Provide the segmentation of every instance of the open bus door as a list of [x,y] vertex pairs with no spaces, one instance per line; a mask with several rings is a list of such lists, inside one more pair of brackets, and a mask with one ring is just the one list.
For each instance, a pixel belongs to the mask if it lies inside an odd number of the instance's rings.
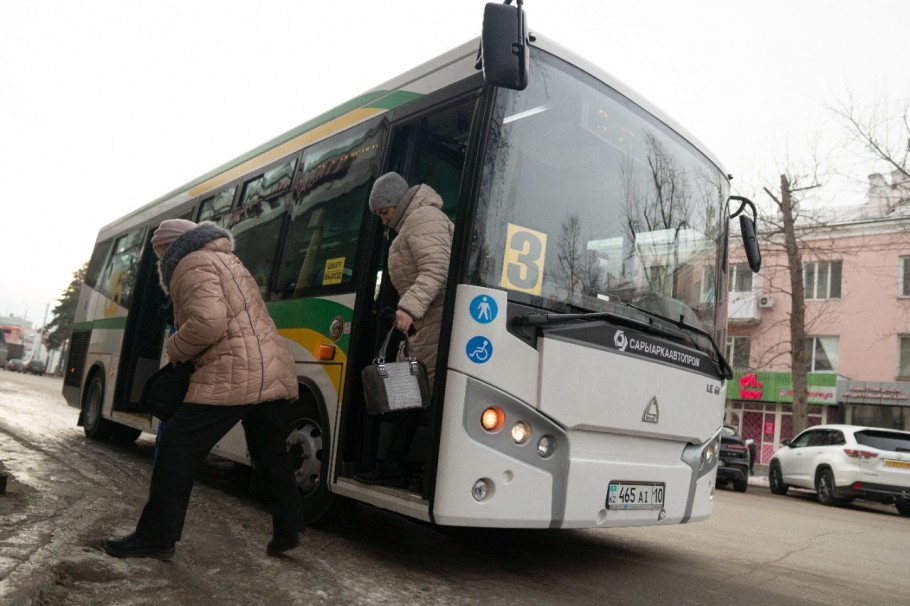
[[[471,126],[480,92],[479,86],[453,100],[449,97],[432,105],[432,99],[420,109],[393,123],[384,165],[382,172],[395,171],[402,175],[411,186],[422,184],[430,185],[443,199],[443,211],[454,221],[460,194]],[[369,471],[385,456],[395,415],[371,416],[366,413],[365,406],[344,406],[341,436],[342,459],[358,471]],[[372,286],[375,297],[363,297],[374,308],[367,313],[372,324],[365,327],[367,334],[358,340],[358,350],[350,358],[354,364],[350,373],[359,375],[361,368],[374,358],[388,330],[388,325],[379,326],[378,317],[383,308],[395,309],[399,297],[389,280],[386,266],[389,246],[396,235],[390,232],[388,239],[377,238],[383,241],[368,270],[379,281]],[[408,472],[414,480],[411,488],[426,495],[426,488],[420,480],[425,465],[434,452],[431,418],[435,411],[433,407],[420,415],[408,459]],[[442,372],[438,370],[434,402],[441,398],[440,379]],[[387,357],[394,359],[397,346],[396,341],[388,347]],[[378,219],[370,222],[370,229],[380,231],[384,229]],[[351,466],[341,476],[354,475]]]
[[167,306],[168,300],[160,286],[157,268],[157,259],[150,241],[158,225],[153,225],[147,233],[133,288],[133,297],[128,314],[118,373],[117,387],[114,396],[114,410],[122,412],[140,412],[140,398],[146,382],[161,366],[162,353],[166,325],[172,321],[169,317]]

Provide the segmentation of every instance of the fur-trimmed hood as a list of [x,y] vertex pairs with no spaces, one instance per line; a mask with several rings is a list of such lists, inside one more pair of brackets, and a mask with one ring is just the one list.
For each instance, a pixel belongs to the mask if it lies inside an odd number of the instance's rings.
[[232,252],[234,248],[234,238],[230,232],[212,222],[202,222],[197,227],[186,232],[171,244],[158,262],[159,284],[166,295],[170,294],[168,286],[176,268],[180,261],[189,254],[201,249],[211,242],[226,237],[230,243],[229,247]]

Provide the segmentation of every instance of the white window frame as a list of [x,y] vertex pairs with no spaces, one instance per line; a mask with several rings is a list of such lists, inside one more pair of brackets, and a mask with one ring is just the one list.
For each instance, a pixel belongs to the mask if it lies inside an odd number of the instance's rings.
[[902,334],[898,336],[897,376],[900,378],[910,378],[910,334]]
[[[822,372],[837,373],[839,369],[839,336],[811,336],[806,337],[807,345],[807,364],[809,372]],[[828,344],[829,346],[833,344],[834,348],[834,356],[829,356],[829,361],[832,365],[832,369],[819,370],[815,368],[816,364],[815,354],[817,341],[824,340],[830,340]],[[828,353],[829,348],[823,347]]]
[[898,297],[910,297],[910,256],[900,256],[898,291]]
[[[752,292],[754,278],[753,273],[747,263],[731,263],[729,266],[729,292]],[[748,280],[749,286],[748,290],[741,291],[736,289],[737,287],[738,277],[743,273],[748,276]]]
[[[751,337],[743,335],[741,336],[728,336],[726,350],[727,360],[731,367],[735,369],[750,368],[751,360]],[[747,358],[745,366],[738,366],[735,362],[738,353],[744,346],[747,350]]]
[[[821,300],[840,299],[842,295],[843,279],[843,263],[839,260],[832,261],[813,261],[805,263],[803,270],[803,282],[805,290],[805,300]],[[836,297],[831,295],[832,289],[831,270],[833,265],[838,265],[840,281],[838,288],[839,293]],[[819,284],[819,268],[825,266],[825,277],[824,284]],[[811,267],[812,277],[813,275],[812,284],[807,284],[807,276]],[[820,295],[819,290],[825,291]]]

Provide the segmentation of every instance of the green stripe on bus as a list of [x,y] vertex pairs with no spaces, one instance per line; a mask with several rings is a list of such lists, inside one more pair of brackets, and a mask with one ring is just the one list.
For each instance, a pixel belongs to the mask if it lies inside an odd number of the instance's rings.
[[422,94],[403,90],[394,91],[389,94],[382,97],[375,102],[367,104],[367,107],[377,108],[387,110],[391,110],[410,102],[423,96]]
[[127,318],[125,317],[114,317],[116,318],[98,319],[100,320],[78,322],[73,324],[73,329],[82,331],[94,329],[117,329],[121,330],[125,329]]
[[[290,301],[272,302],[267,305],[270,314],[279,330],[303,328],[309,329],[324,335],[329,338],[332,323],[336,317],[340,317],[343,324],[350,324],[352,317],[352,310],[346,306],[330,300],[318,299],[299,299]],[[349,333],[343,333],[339,339],[335,342],[339,349],[347,354],[350,337]]]

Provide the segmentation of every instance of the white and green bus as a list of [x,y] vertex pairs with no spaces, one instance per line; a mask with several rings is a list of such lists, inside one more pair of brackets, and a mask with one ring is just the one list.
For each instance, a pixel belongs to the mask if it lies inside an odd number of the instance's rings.
[[[487,6],[483,35],[241,156],[100,229],[82,290],[62,390],[89,438],[131,440],[158,429],[158,423],[138,403],[145,380],[161,366],[167,325],[150,239],[161,220],[178,217],[218,223],[234,233],[237,254],[255,276],[275,322],[295,358],[302,397],[288,411],[286,431],[308,522],[332,519],[358,501],[439,525],[546,528],[608,527],[684,523],[708,518],[714,497],[717,446],[730,370],[717,345],[725,342],[730,183],[718,162],[683,129],[599,68],[539,35],[524,33],[520,6]],[[390,236],[366,205],[373,180],[390,169],[437,190],[455,227],[432,407],[424,412],[408,461],[417,482],[407,488],[374,487],[353,481],[354,474],[373,467],[386,450],[392,416],[366,413],[360,371],[372,361],[385,334],[377,319],[380,309],[397,304],[385,267]],[[212,452],[230,460],[249,463],[239,425]],[[747,236],[755,221],[740,217]]]

